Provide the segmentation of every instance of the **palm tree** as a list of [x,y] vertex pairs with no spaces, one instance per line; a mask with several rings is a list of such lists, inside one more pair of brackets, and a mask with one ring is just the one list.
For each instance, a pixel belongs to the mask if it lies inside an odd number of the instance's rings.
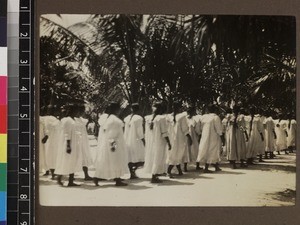
[[63,27],[46,18],[41,17],[41,36],[40,43],[41,53],[40,55],[42,64],[41,67],[41,80],[42,84],[41,95],[41,106],[49,104],[51,102],[60,102],[57,104],[64,104],[71,102],[75,99],[81,99],[94,104],[102,110],[110,100],[122,100],[124,97],[122,93],[119,76],[116,75],[110,65],[102,56],[102,50],[97,42],[98,31],[93,26],[85,22],[74,25],[68,28]]
[[[64,77],[79,77],[92,80],[97,87],[94,95],[84,94],[92,101],[101,103],[105,96],[121,100],[126,98],[128,102],[140,102],[147,106],[151,99],[160,99],[172,102],[174,98],[195,104],[200,104],[214,102],[223,102],[227,106],[233,102],[243,102],[247,105],[259,102],[267,107],[273,107],[295,105],[295,73],[296,69],[295,50],[295,20],[289,17],[230,16],[175,15],[93,15],[85,22],[74,25],[67,30],[47,21],[44,26],[48,37],[55,40],[57,47],[60,51],[55,53],[55,57],[51,56],[53,64],[61,66],[60,70]],[[293,103],[280,102],[280,95],[274,92],[276,86],[280,86],[280,92]],[[101,98],[97,98],[97,93],[101,94]]]
[[139,49],[145,38],[141,30],[143,23],[143,15],[108,15],[104,16],[100,15],[95,15],[90,18],[90,22],[97,28],[99,34],[98,40],[101,44],[102,51],[101,56],[107,61],[112,62],[112,67],[118,72],[121,77],[125,92],[129,102],[137,102],[139,99],[139,94],[140,90],[138,77],[137,73],[137,69]]

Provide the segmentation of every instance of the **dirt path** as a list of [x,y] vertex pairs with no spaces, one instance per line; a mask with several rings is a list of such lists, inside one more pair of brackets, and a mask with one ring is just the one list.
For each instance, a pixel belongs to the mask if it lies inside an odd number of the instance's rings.
[[[195,171],[194,166],[189,167],[190,171],[183,176],[170,179],[166,177],[161,178],[165,181],[161,184],[151,184],[149,181],[151,177],[140,170],[136,171],[140,179],[134,180],[125,180],[129,185],[126,187],[115,187],[113,182],[106,181],[99,183],[101,187],[95,187],[92,182],[83,182],[83,173],[76,174],[77,182],[83,184],[77,188],[60,187],[48,177],[40,177],[40,202],[42,205],[57,206],[285,206],[294,205],[296,196],[295,187],[296,179],[295,154],[289,155],[281,155],[272,160],[268,160],[264,163],[252,166],[246,169],[240,169],[232,170],[226,162],[222,164],[223,171],[215,173],[209,174],[200,173]],[[93,154],[95,153],[95,143],[93,139],[91,142]],[[91,168],[90,175],[94,173],[93,168]]]

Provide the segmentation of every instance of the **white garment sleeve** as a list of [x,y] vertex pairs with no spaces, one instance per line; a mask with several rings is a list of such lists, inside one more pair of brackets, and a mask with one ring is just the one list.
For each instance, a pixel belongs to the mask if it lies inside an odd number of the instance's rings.
[[227,115],[222,121],[222,128],[224,134],[226,131],[228,119]]
[[42,128],[43,135],[42,138],[47,135],[49,135],[49,130],[47,129],[46,122],[45,120],[40,120],[40,124]]
[[258,118],[257,124],[258,122],[257,127],[258,130],[261,134],[264,130],[264,129],[262,121],[259,119]]
[[65,137],[67,140],[71,140],[72,135],[72,131],[74,127],[73,121],[71,119],[69,120],[70,119],[66,120],[66,121],[63,128],[64,128],[64,131]]
[[196,122],[198,121],[195,121],[195,131],[199,136],[201,133],[201,126],[200,121]]
[[246,131],[246,123],[244,118],[242,117],[240,120],[239,125],[240,129],[244,131]]
[[134,121],[134,125],[136,130],[137,138],[138,139],[140,140],[144,138],[143,125],[143,119],[139,119],[139,120]]
[[199,135],[202,135],[202,132],[204,124],[202,121],[202,119],[200,119],[198,123],[199,123],[200,128],[200,132]]
[[168,137],[168,128],[166,119],[163,118],[158,121],[160,129],[160,130],[162,137]]
[[266,125],[267,123],[267,119],[266,117],[263,121],[263,125]]
[[182,133],[185,135],[189,134],[189,129],[188,122],[186,117],[183,117],[181,120],[181,125],[180,123],[181,127]]
[[270,125],[272,130],[276,129],[275,128],[275,124],[273,120],[270,120]]
[[221,136],[223,134],[222,123],[219,116],[216,115],[214,118],[214,123],[215,131]]
[[121,120],[119,121],[113,118],[110,118],[110,121],[109,121],[104,125],[106,137],[112,141],[114,141],[120,137],[120,135],[123,135],[123,124]]

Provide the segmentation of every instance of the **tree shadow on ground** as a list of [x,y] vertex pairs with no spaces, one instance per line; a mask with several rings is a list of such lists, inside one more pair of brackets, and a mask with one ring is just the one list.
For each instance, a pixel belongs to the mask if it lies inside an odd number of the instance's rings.
[[288,202],[294,204],[295,204],[296,198],[296,190],[293,190],[288,188],[283,191],[281,191],[273,193],[268,193],[267,195],[272,197],[273,199],[283,202]]
[[223,170],[221,171],[211,173],[214,174],[226,174],[237,175],[241,175],[246,173],[243,172],[239,172],[234,170],[230,171],[226,170],[227,171]]
[[44,180],[40,180],[39,183],[39,185],[48,186],[55,186],[65,188],[72,188],[89,190],[93,190],[101,188],[121,188],[131,190],[140,190],[147,189],[151,188],[151,187],[143,185],[135,185],[134,183],[128,182],[125,180],[124,182],[128,184],[128,186],[118,186],[120,187],[115,186],[115,182],[113,181],[112,180],[110,184],[109,181],[104,181],[104,183],[99,182],[99,186],[95,186],[92,181],[85,181],[84,183],[84,179],[77,179],[76,178],[75,183],[80,184],[80,186],[72,187],[67,187],[68,181],[63,181],[64,185],[65,186],[60,186],[57,182],[57,181]]
[[103,183],[99,182],[99,186],[83,186],[84,189],[94,190],[97,189],[107,189],[105,188],[119,189],[136,190],[141,190],[150,189],[151,187],[143,185],[135,185],[131,183],[124,182],[128,184],[127,186],[115,186],[115,183]]
[[164,182],[158,184],[158,186],[168,186],[183,185],[193,185],[196,183],[188,182],[182,182],[178,180],[180,179],[160,179]]
[[[287,172],[295,173],[296,171],[296,166],[291,165],[291,162],[287,161],[280,160],[280,161],[272,159],[272,161],[268,160],[263,160],[266,162],[254,162],[254,164],[252,165],[248,165],[248,167],[246,168],[240,168],[240,164],[238,162],[237,164],[238,170],[257,170],[266,171],[279,170]],[[220,165],[222,169],[223,168],[231,168],[231,164],[225,162]],[[280,163],[279,165],[277,164]]]
[[250,165],[249,165],[247,169],[250,170],[255,170],[268,171],[272,171],[279,170],[291,173],[296,173],[296,168],[295,166],[287,165],[276,165],[262,164],[256,163],[258,164]]
[[129,179],[125,181],[128,183],[133,184],[137,184],[143,182],[150,182],[151,180],[151,178],[144,178],[140,177],[136,179]]

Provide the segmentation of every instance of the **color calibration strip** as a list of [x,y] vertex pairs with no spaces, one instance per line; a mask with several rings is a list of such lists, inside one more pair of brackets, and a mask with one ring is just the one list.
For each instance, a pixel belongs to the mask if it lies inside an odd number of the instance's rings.
[[19,162],[18,139],[18,128],[19,130],[18,121],[18,117],[19,113],[18,109],[19,101],[18,91],[19,87],[19,4],[20,6],[19,0],[9,0],[7,9],[8,13],[7,15],[8,19],[7,23],[8,25],[8,31],[7,35],[8,39],[8,171],[7,175],[8,179],[7,206],[7,223],[14,225],[18,223],[18,203],[19,189],[18,191],[19,181],[18,173],[19,167],[18,162]]
[[33,208],[34,189],[33,180],[34,173],[33,164],[34,153],[33,149],[34,143],[34,122],[33,117],[34,103],[34,90],[33,67],[31,64],[33,56],[33,30],[31,26],[33,23],[33,0],[8,0],[8,81],[9,85],[8,90],[8,100],[9,104],[8,115],[8,181],[8,188],[7,221],[9,225],[31,225],[34,217]]
[[6,225],[7,203],[7,0],[0,0],[0,225]]

